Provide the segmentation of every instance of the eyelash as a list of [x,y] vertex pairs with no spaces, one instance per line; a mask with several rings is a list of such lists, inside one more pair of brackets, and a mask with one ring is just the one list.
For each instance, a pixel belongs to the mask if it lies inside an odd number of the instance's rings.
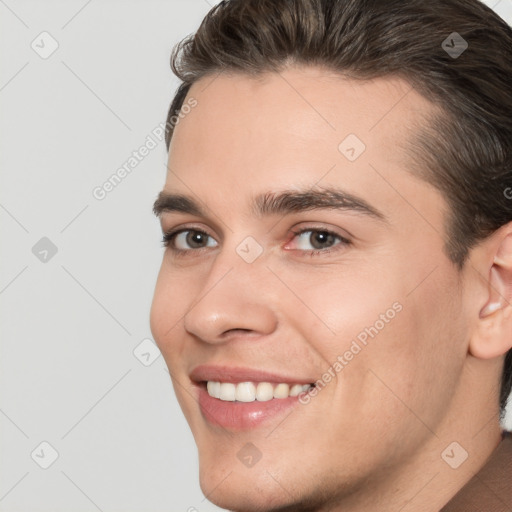
[[[328,235],[331,235],[341,241],[341,243],[336,244],[329,248],[324,249],[304,250],[299,250],[297,251],[311,257],[328,254],[338,250],[337,246],[347,246],[351,245],[351,241],[330,230],[323,228],[317,228],[309,227],[301,230],[292,231],[294,238],[304,233],[311,232],[324,233]],[[162,243],[164,247],[168,249],[176,256],[182,257],[187,255],[187,253],[198,254],[209,247],[204,247],[196,249],[178,249],[172,246],[175,238],[180,234],[184,232],[190,232],[199,233],[207,237],[211,236],[203,230],[190,228],[183,228],[173,231],[167,232],[163,234]]]

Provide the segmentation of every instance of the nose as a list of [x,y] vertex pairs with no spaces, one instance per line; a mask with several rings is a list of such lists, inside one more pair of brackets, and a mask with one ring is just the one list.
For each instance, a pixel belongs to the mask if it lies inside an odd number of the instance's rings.
[[241,259],[233,250],[231,255],[219,254],[210,269],[208,276],[184,318],[184,324],[186,331],[205,342],[213,344],[226,342],[234,337],[240,336],[241,332],[252,335],[268,335],[275,330],[278,322],[275,308],[276,300],[274,289],[272,285],[272,273],[268,270],[262,257],[254,262],[248,263]]

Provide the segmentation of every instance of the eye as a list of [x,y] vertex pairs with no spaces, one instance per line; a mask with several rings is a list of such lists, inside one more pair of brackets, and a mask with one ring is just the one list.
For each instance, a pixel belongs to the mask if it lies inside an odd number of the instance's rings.
[[[211,236],[202,230],[192,229],[182,229],[180,230],[164,233],[162,243],[163,241],[164,246],[177,253],[201,249],[208,247],[215,247],[216,243]],[[215,243],[210,243],[212,241]]]
[[[337,246],[345,246],[350,245],[350,241],[344,237],[338,234],[324,228],[310,228],[291,232],[295,235],[292,239],[297,239],[296,247],[290,247],[290,242],[286,244],[285,249],[297,250],[302,253],[308,254],[312,256],[331,252],[335,250]],[[209,234],[202,230],[196,229],[184,229],[186,228],[164,233],[162,241],[165,247],[177,255],[182,255],[186,253],[193,253],[208,248],[215,247],[219,244]],[[313,249],[308,249],[309,245]]]
[[[291,247],[292,249],[307,253],[311,255],[315,255],[328,253],[334,250],[336,246],[341,245],[345,246],[350,245],[350,241],[347,239],[331,231],[321,228],[309,228],[297,231],[292,231],[295,235],[294,239],[297,239],[296,247]],[[289,249],[290,247],[288,243],[285,248]],[[308,246],[313,247],[311,250]]]

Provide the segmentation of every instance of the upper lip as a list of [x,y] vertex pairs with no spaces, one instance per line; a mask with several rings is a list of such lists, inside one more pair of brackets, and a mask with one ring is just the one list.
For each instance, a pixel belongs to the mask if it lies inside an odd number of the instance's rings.
[[249,368],[230,366],[206,365],[199,365],[193,369],[189,375],[192,381],[199,382],[205,381],[228,382],[234,383],[247,382],[261,382],[282,383],[305,384],[313,383],[315,379],[307,379],[299,377],[288,376],[264,370]]

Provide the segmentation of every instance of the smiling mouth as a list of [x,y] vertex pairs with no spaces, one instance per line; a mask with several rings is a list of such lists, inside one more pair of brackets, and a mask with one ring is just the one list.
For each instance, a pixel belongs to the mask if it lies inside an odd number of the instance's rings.
[[298,396],[301,392],[306,392],[313,387],[315,387],[315,383],[309,384],[290,384],[286,383],[254,382],[250,381],[237,383],[213,381],[203,381],[201,384],[205,386],[209,396],[223,401],[238,402],[251,402],[258,401],[263,402],[275,399],[284,399]]

